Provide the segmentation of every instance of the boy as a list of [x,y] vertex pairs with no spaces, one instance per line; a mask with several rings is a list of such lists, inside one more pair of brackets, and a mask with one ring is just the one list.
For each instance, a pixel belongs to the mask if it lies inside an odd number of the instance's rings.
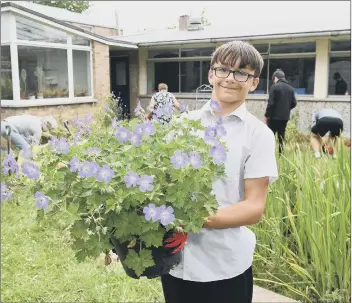
[[311,129],[311,143],[314,153],[315,158],[319,159],[321,156],[320,152],[323,148],[324,145],[322,137],[324,137],[329,131],[329,136],[326,143],[327,143],[328,149],[330,149],[329,153],[331,153],[333,158],[336,158],[336,155],[332,147],[336,147],[336,138],[340,138],[340,136],[343,130],[343,121],[340,114],[335,110],[330,108],[326,108],[312,114],[312,118],[313,126]]
[[263,214],[269,184],[278,176],[275,155],[275,139],[271,130],[262,122],[246,110],[245,99],[250,91],[254,91],[259,82],[259,78],[263,65],[263,59],[256,49],[249,44],[241,41],[235,41],[223,45],[216,50],[212,56],[208,79],[213,88],[212,99],[218,101],[219,108],[215,110],[210,101],[200,110],[188,113],[191,119],[201,119],[203,126],[215,125],[217,119],[221,116],[227,134],[223,137],[229,150],[225,166],[227,178],[222,180],[216,180],[213,185],[213,190],[219,204],[218,214],[209,217],[200,234],[188,234],[188,240],[184,249],[181,263],[161,278],[166,303],[176,303],[199,302],[220,303],[232,302],[247,303],[252,302],[253,283],[252,264],[255,245],[255,234],[244,226],[257,223]]

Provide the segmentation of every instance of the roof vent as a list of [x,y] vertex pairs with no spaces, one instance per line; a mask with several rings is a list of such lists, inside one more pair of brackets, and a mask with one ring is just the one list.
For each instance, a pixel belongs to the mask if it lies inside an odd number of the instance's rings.
[[193,31],[202,30],[204,29],[204,25],[203,25],[200,17],[193,17],[189,19],[187,30],[189,31]]

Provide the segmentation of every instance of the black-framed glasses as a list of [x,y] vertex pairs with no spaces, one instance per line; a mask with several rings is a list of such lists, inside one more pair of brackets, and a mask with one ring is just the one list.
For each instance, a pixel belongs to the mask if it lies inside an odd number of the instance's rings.
[[257,76],[238,70],[231,70],[227,68],[223,67],[212,67],[211,69],[215,71],[215,75],[220,78],[226,78],[232,73],[233,73],[234,79],[239,82],[245,82],[249,79],[247,78],[256,78]]

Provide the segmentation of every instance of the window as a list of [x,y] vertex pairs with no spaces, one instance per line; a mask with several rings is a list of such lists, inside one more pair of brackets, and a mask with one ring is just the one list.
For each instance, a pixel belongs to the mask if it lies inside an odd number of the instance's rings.
[[268,53],[268,49],[269,45],[267,44],[252,44],[257,50],[259,53],[264,54]]
[[268,79],[268,59],[264,59],[264,65],[260,76],[260,80],[258,85],[255,91],[252,92],[252,94],[265,94],[267,93]]
[[156,50],[150,51],[148,53],[148,58],[172,58],[179,57],[179,49],[164,49],[160,50]]
[[13,93],[12,78],[11,63],[10,46],[1,46],[1,99],[4,100],[9,100],[13,99]]
[[200,61],[190,61],[186,62],[181,62],[181,92],[186,92],[184,93],[192,92],[196,92],[196,90],[200,85]]
[[285,72],[286,79],[295,89],[296,93],[300,95],[313,95],[314,91],[315,60],[315,58],[287,58],[283,59],[270,59],[270,68],[269,75],[271,78],[276,69],[281,69]]
[[90,40],[79,36],[73,35],[72,40],[72,44],[75,45],[90,46]]
[[291,53],[306,53],[315,52],[316,47],[316,43],[314,42],[306,42],[304,43],[292,43],[272,44],[270,46],[270,54]]
[[168,90],[171,92],[179,92],[179,62],[155,62],[155,79],[154,86],[155,90],[157,90],[158,84],[161,83],[166,83],[168,86]]
[[[216,48],[209,47],[207,48],[187,48],[150,50],[148,56],[148,92],[150,92],[152,87],[156,89],[159,82],[163,82],[167,83],[173,92],[188,93],[194,93],[198,87],[204,84],[209,85],[208,74],[211,56]],[[259,85],[253,94],[267,94],[272,82],[271,78],[273,73],[277,68],[281,68],[286,75],[289,82],[296,90],[296,94],[313,95],[314,93],[315,55],[316,47],[315,40],[314,42],[270,44],[264,43],[252,44],[263,56],[264,64],[260,79]],[[206,61],[203,57],[210,57]]]
[[342,95],[351,94],[351,56],[347,57],[330,57],[329,71],[328,94],[331,95]]
[[73,67],[74,89],[74,97],[90,96],[92,94],[91,87],[91,77],[90,56],[90,52],[85,51],[73,50]]
[[186,49],[181,49],[181,57],[195,57],[206,56],[211,57],[212,54],[215,50],[215,48],[184,48]]
[[20,79],[20,85],[21,99],[28,99],[57,98],[68,97],[68,75],[67,54],[67,50],[26,46],[18,46],[19,73]]
[[67,36],[66,32],[61,31],[43,24],[31,20],[20,16],[16,16],[16,21],[17,39],[21,40],[36,41],[56,43],[60,43],[67,44]]
[[331,41],[330,48],[331,51],[351,51],[351,40],[342,40],[334,41],[335,40]]
[[347,40],[330,40],[330,46],[329,75],[328,86],[328,95],[351,95],[351,39]]

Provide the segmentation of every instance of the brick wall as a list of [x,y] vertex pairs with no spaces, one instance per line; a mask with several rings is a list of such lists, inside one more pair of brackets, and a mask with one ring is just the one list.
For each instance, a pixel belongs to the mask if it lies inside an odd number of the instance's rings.
[[112,36],[117,36],[118,34],[118,33],[117,29],[94,26],[93,29],[93,33],[103,36],[107,36],[105,37]]
[[110,67],[109,50],[109,46],[95,41],[93,41],[93,73],[94,93],[94,97],[99,100],[111,92],[110,83]]
[[[344,135],[350,137],[351,135],[351,112],[350,101],[319,101],[297,100],[297,107],[290,113],[293,115],[297,115],[297,122],[296,126],[299,131],[303,133],[309,133],[312,122],[312,113],[324,108],[332,108],[338,111],[342,116],[344,124]],[[261,120],[264,121],[264,115],[267,104],[267,100],[247,100],[246,103],[247,110]],[[204,95],[200,101],[196,102],[196,98],[190,94],[189,96],[183,96],[175,94],[178,101],[182,102],[188,106],[189,110],[199,109],[210,99],[210,95]],[[150,101],[151,95],[140,96],[140,98],[143,108],[146,109]]]
[[74,104],[76,105],[53,106],[40,106],[36,107],[16,108],[7,108],[1,107],[1,119],[4,119],[9,116],[19,115],[24,114],[28,114],[32,115],[39,116],[53,115],[58,121],[63,120],[67,120],[72,121],[77,114],[80,118],[81,117],[88,113],[94,113],[97,108],[96,104]]

